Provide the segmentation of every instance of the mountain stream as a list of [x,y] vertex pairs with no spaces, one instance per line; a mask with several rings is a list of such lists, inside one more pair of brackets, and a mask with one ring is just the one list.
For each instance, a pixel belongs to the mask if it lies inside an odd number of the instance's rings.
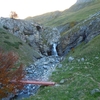
[[[57,52],[56,48],[57,44],[54,43],[52,47],[52,55],[47,57],[44,56],[43,58],[39,59],[33,64],[29,66],[25,69],[27,74],[26,73],[25,80],[36,81],[49,81],[49,77],[55,69],[56,67],[59,63],[61,59],[58,55]],[[40,87],[40,85],[30,84],[26,84],[24,87],[24,89],[17,93],[14,97],[14,99],[21,100],[23,98],[28,98],[30,96],[35,95],[38,90]]]

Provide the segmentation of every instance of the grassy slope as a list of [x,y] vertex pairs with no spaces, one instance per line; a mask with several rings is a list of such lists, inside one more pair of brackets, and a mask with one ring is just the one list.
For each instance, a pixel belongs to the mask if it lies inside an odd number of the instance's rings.
[[34,22],[42,23],[46,23],[46,22],[51,20],[54,19],[60,15],[60,11],[54,11],[56,12],[52,12],[46,13],[41,16],[41,15],[33,17],[29,17],[24,20],[30,20]]
[[[98,93],[91,94],[91,91],[95,89],[100,89],[100,74],[99,76],[100,68],[100,35],[96,37],[93,40],[86,44],[84,42],[78,46],[74,49],[74,54],[72,50],[61,63],[62,63],[62,68],[57,68],[55,72],[54,71],[50,79],[50,80],[55,81],[57,84],[57,86],[47,87],[41,87],[41,88],[36,95],[24,100],[100,100],[100,92]],[[69,14],[66,16],[65,14],[60,17],[58,17],[60,18],[52,21],[53,22],[47,23],[47,25],[56,26],[72,21],[77,21],[82,20],[86,18],[90,15],[100,10],[100,1],[98,0],[97,0],[95,4],[93,6],[93,4],[88,7],[86,7],[76,12],[73,12]],[[73,56],[75,58],[72,62],[68,62],[68,58],[69,56]],[[80,58],[84,58],[85,60],[83,61],[79,61],[79,62],[77,61],[82,59]],[[64,80],[64,82],[62,85],[59,81]]]
[[[94,89],[100,89],[100,55],[100,35],[96,37],[93,40],[88,43],[87,44],[83,43],[77,47],[74,51],[74,53],[71,51],[64,61],[62,63],[62,68],[56,68],[58,69],[54,72],[53,73],[51,79],[52,80],[56,82],[57,82],[58,86],[49,87],[45,87],[40,89],[36,96],[25,99],[26,100],[100,100],[100,92],[98,93],[91,94],[91,91]],[[69,56],[73,56],[75,58],[72,62],[68,62],[68,58]],[[79,61],[78,63],[78,59],[80,59],[82,58],[86,59],[83,61]],[[60,82],[63,78],[64,82],[63,84],[60,84]]]
[[32,48],[28,45],[20,40],[20,39],[13,35],[2,29],[0,29],[0,48],[1,48],[6,51],[13,51],[19,55],[19,58],[21,62],[25,65],[33,62],[33,56],[37,54],[36,53],[33,49],[34,48]]
[[[69,11],[61,12],[63,13],[57,18],[53,20],[49,21],[48,20],[45,24],[44,22],[45,25],[54,27],[55,26],[59,26],[65,24],[69,22],[75,21],[79,21],[78,22],[87,18],[88,17],[90,16],[88,15],[94,14],[94,13],[99,11],[100,9],[100,1],[99,0],[95,0],[94,2],[83,8],[79,10],[75,11],[71,10],[73,11],[70,11],[71,9],[70,7]],[[76,9],[76,6],[75,7]]]

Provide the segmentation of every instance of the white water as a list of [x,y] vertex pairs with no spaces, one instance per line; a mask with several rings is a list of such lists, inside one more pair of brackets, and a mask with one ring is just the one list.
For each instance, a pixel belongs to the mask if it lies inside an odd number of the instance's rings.
[[58,56],[57,49],[56,51],[57,44],[54,43],[52,49],[52,55],[57,56]]

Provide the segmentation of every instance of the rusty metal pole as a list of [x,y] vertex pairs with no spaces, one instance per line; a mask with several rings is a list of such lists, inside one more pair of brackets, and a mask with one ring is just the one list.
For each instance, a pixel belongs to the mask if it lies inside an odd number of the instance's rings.
[[[32,84],[41,85],[48,86],[52,86],[56,84],[55,82],[50,82],[38,81],[30,81],[26,80],[28,81],[20,80],[22,81],[18,81],[24,84]],[[13,80],[12,82],[17,82]]]

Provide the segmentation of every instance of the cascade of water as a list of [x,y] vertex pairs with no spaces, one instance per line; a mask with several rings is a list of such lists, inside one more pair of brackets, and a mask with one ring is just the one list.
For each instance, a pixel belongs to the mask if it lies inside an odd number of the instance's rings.
[[58,56],[57,49],[56,51],[57,44],[54,43],[52,47],[52,55],[57,56]]

